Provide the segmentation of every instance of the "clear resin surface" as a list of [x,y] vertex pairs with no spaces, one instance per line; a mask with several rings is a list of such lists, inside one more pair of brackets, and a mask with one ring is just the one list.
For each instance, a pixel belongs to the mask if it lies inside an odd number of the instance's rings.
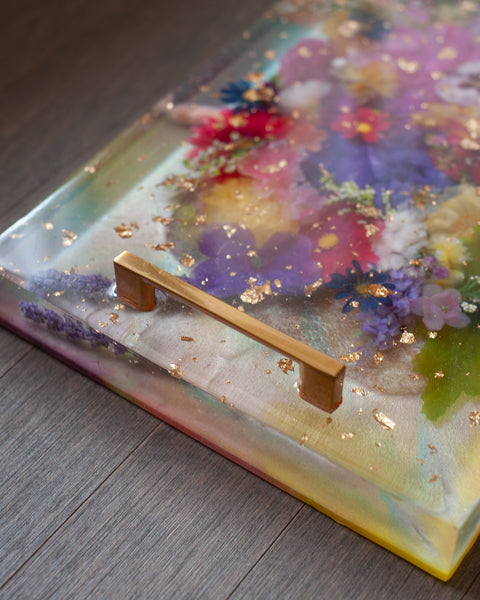
[[[164,100],[87,164],[85,168],[0,238],[0,319],[6,325],[165,420],[335,518],[441,578],[448,579],[478,535],[480,491],[480,17],[478,2],[310,1],[281,2],[198,80]],[[347,365],[341,406],[330,415],[302,400],[298,390],[298,368],[291,360],[160,293],[152,312],[134,311],[116,297],[112,260],[125,249]]]

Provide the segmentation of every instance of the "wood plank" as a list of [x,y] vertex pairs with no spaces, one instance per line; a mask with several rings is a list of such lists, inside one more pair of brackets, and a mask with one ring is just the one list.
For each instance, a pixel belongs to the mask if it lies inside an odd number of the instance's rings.
[[3,599],[25,598],[34,599],[73,597],[77,600],[96,598],[173,598],[181,599],[224,598],[267,549],[278,534],[300,509],[301,503],[169,427],[164,426],[158,430],[137,450],[39,551],[36,556],[2,589]]
[[[40,41],[52,36],[54,40],[50,55],[32,63],[23,75],[11,81],[7,78],[0,79],[0,195],[0,217],[4,215],[2,228],[11,224],[40,201],[46,193],[54,190],[68,176],[164,95],[180,84],[208,58],[213,58],[218,51],[260,15],[263,9],[272,4],[271,0],[244,0],[240,6],[235,0],[213,0],[205,4],[190,0],[180,3],[160,3],[156,0],[145,0],[140,6],[133,0],[111,1],[99,11],[98,2],[77,0],[71,9],[69,3],[54,3],[50,10],[56,14],[53,20],[38,17],[36,3],[28,3],[26,12],[17,11],[13,16],[18,34],[7,36],[3,59],[0,63],[0,74],[12,69],[23,60],[34,61],[35,46],[22,47],[21,40],[28,32],[35,33]],[[42,194],[31,194],[42,185]],[[63,27],[64,33],[58,38],[57,31]]]
[[409,600],[413,598],[425,600],[459,600],[463,598],[478,598],[479,594],[471,596],[469,590],[474,580],[478,591],[478,567],[480,556],[480,544],[476,545],[452,580],[447,583],[441,582],[398,557],[311,509],[305,505],[262,558],[228,599],[254,598],[258,600],[277,598],[287,599],[312,598],[319,600],[341,599],[364,600]]
[[1,378],[0,427],[0,496],[1,500],[0,521],[0,584],[12,576],[15,572],[91,494],[159,424],[155,418],[40,351],[34,350]]
[[23,357],[31,351],[32,346],[9,331],[0,326],[0,378]]

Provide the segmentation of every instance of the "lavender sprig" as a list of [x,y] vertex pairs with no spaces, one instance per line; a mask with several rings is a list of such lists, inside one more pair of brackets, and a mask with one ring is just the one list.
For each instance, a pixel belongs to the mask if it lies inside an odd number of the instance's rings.
[[125,349],[105,335],[88,326],[84,326],[81,321],[65,313],[61,315],[50,309],[43,309],[33,302],[19,301],[20,312],[27,318],[38,324],[42,324],[53,331],[62,332],[70,339],[75,340],[84,340],[90,343],[93,348],[103,347],[112,349],[115,353],[120,354],[124,353]]
[[90,274],[86,275],[77,273],[66,273],[52,269],[48,269],[37,273],[32,276],[30,283],[29,290],[38,295],[46,296],[44,295],[60,291],[92,298],[98,297],[103,297],[112,283],[109,279],[97,274]]

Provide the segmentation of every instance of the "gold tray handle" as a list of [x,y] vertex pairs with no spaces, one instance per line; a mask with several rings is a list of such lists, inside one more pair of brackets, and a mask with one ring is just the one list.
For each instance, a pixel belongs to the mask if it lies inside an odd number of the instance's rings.
[[222,301],[178,278],[166,272],[128,251],[124,251],[114,259],[117,293],[118,299],[136,310],[149,311],[155,307],[155,287],[188,305],[203,312],[230,327],[293,360],[299,364],[300,372],[299,393],[302,398],[320,409],[331,413],[341,404],[343,382],[345,367],[342,363],[320,352]]

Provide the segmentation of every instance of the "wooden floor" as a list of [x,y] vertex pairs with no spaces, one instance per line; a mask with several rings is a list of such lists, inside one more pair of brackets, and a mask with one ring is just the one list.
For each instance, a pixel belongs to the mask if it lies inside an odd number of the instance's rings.
[[[4,599],[91,598],[280,599],[443,599],[480,598],[480,544],[476,545],[448,585],[440,582],[226,460],[8,332],[0,328],[0,597]],[[0,29],[0,229],[4,229],[28,211],[106,143],[243,30],[270,4],[270,0],[141,0],[1,0]]]

